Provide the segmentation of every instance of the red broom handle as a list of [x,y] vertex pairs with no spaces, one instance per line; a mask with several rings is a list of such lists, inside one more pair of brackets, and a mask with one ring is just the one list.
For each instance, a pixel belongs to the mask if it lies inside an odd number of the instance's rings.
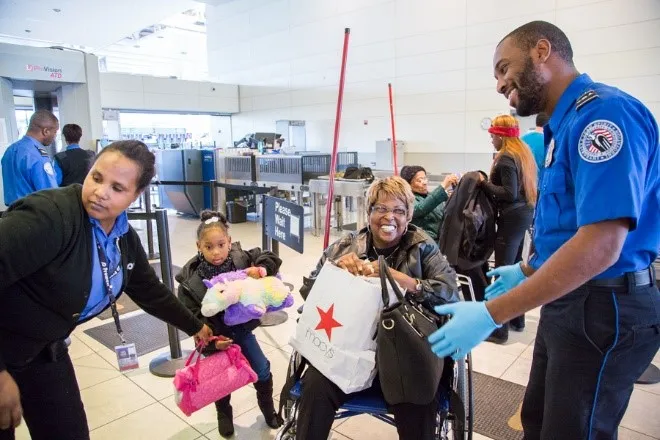
[[393,97],[392,84],[388,83],[389,96],[390,116],[391,120],[392,142],[393,163],[394,169],[394,175],[398,177],[398,165],[397,150],[395,130],[394,108],[393,101]]
[[324,239],[323,249],[327,248],[329,244],[329,240],[331,221],[331,216],[332,206],[334,202],[334,185],[337,163],[338,147],[343,97],[344,90],[347,55],[350,32],[350,28],[345,28],[341,70],[337,104],[332,153],[329,180],[329,190],[326,208]]

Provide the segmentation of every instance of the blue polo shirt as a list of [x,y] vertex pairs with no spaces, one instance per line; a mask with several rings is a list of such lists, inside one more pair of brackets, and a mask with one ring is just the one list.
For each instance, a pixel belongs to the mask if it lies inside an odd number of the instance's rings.
[[535,131],[524,134],[521,138],[522,141],[526,143],[529,147],[533,155],[539,171],[543,168],[543,166],[545,155],[544,134],[540,132]]
[[7,148],[1,160],[4,195],[4,203],[8,206],[17,200],[39,190],[58,187],[51,160],[43,145],[35,139],[27,135]]
[[659,133],[657,124],[652,114],[641,102],[617,88],[594,82],[585,73],[574,80],[560,98],[548,124],[544,127],[546,156],[541,174],[540,195],[537,206],[534,241],[536,252],[530,263],[536,270],[583,226],[603,221],[626,218],[630,220],[630,229],[617,262],[595,278],[609,278],[647,268],[656,258],[660,245],[660,182]]
[[102,312],[110,303],[110,299],[107,293],[103,276],[96,243],[100,243],[105,253],[108,264],[108,273],[113,290],[113,296],[118,297],[121,293],[121,289],[123,281],[123,273],[121,263],[121,253],[119,245],[119,240],[121,236],[127,233],[129,227],[127,213],[122,213],[116,220],[114,227],[108,235],[102,228],[98,220],[89,218],[92,225],[93,234],[92,247],[93,260],[92,265],[92,284],[88,301],[79,319],[81,321],[94,316]]

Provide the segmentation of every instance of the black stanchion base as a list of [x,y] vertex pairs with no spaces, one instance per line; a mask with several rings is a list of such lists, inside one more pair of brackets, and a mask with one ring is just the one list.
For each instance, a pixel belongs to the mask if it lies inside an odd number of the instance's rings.
[[288,313],[283,310],[278,310],[280,311],[270,312],[263,315],[260,320],[260,326],[266,327],[269,326],[274,326],[282,324],[288,320]]
[[169,352],[164,353],[154,358],[149,365],[149,369],[152,374],[158,377],[170,378],[175,376],[176,371],[184,367],[187,359],[191,352],[190,350],[182,350],[182,357],[178,359],[172,359]]
[[636,382],[637,384],[648,385],[656,384],[660,382],[660,369],[651,363],[642,375]]

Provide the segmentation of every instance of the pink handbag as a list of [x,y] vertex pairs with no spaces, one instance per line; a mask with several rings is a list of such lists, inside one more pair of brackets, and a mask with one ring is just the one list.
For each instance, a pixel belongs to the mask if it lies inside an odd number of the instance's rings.
[[[176,403],[183,413],[189,416],[196,411],[230,394],[234,391],[246,385],[257,381],[257,375],[250,366],[246,358],[242,355],[240,347],[235,344],[230,345],[228,349],[203,358],[201,353],[204,343],[200,342],[196,349],[188,358],[184,368],[177,370],[174,379],[174,385],[176,390],[175,397]],[[197,353],[197,360],[193,363],[191,362]]]

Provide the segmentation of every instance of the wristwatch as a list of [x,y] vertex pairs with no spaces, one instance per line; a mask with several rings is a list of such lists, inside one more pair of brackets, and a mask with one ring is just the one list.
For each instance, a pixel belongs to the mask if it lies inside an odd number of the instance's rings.
[[415,293],[418,294],[422,292],[423,291],[423,287],[422,282],[420,279],[415,279],[416,284],[415,285]]

